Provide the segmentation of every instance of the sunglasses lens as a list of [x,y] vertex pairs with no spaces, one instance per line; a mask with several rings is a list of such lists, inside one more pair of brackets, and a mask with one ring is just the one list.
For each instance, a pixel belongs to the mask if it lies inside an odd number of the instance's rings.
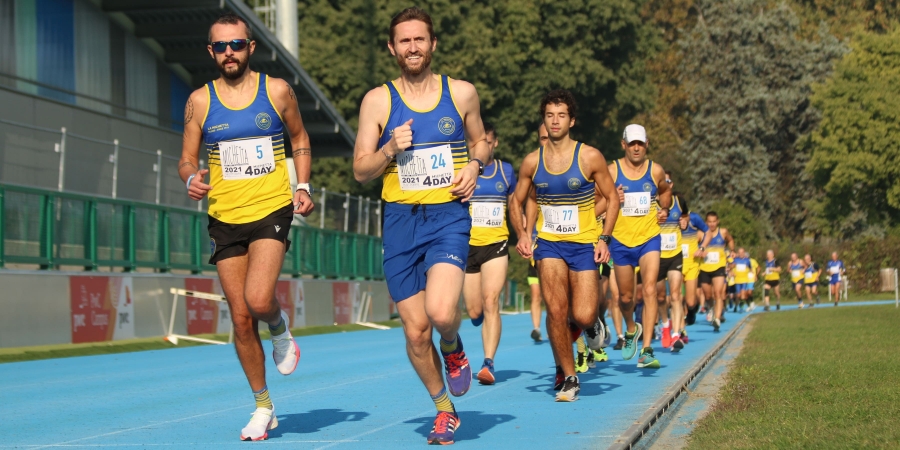
[[249,41],[245,40],[234,40],[230,42],[230,46],[233,51],[240,51],[244,50],[247,46]]
[[213,52],[218,53],[224,53],[228,44],[227,42],[223,42],[219,41],[221,42],[215,42],[211,43],[211,46],[213,50]]

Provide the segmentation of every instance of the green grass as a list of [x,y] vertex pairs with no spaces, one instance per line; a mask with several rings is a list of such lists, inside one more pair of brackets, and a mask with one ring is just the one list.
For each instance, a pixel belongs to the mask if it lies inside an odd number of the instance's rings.
[[[159,337],[107,342],[76,344],[65,344],[12,348],[0,348],[0,363],[25,361],[56,358],[95,355],[189,347],[201,345],[210,345],[180,339],[178,347]],[[370,328],[359,325],[314,326],[292,329],[292,333],[294,337],[354,331],[371,330]],[[195,337],[227,341],[227,334],[203,334]],[[385,321],[376,323],[394,328],[402,326],[399,321]],[[263,330],[260,334],[263,339],[269,339],[269,332]]]
[[900,311],[892,305],[863,307],[827,308],[759,315],[753,319],[753,327],[731,369],[710,414],[700,421],[690,437],[689,448],[701,449],[788,448],[898,448],[900,441],[900,363],[893,340],[900,324]]

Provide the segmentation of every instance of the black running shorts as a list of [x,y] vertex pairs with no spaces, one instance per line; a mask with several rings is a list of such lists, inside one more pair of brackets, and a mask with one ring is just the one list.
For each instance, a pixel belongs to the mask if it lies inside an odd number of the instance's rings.
[[698,279],[699,284],[712,284],[713,278],[722,277],[724,278],[726,275],[724,266],[720,268],[715,270],[716,271],[709,272],[701,270],[699,274]]
[[508,241],[504,240],[499,242],[483,246],[470,246],[465,273],[475,274],[481,272],[481,266],[485,263],[493,259],[501,257],[508,257]]
[[765,280],[765,285],[771,288],[776,288],[779,286],[780,282],[780,280]]
[[211,256],[209,260],[209,264],[215,264],[220,261],[228,258],[245,254],[252,242],[261,239],[272,239],[283,242],[285,246],[285,253],[289,249],[291,242],[288,238],[293,218],[293,204],[288,205],[273,212],[260,220],[243,224],[229,224],[209,216],[208,231],[210,238]]

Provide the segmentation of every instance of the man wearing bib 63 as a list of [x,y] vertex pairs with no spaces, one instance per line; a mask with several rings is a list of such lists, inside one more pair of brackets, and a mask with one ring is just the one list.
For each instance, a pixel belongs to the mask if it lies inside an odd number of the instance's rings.
[[[518,236],[517,251],[525,258],[534,257],[540,278],[543,297],[547,308],[547,327],[553,353],[565,377],[555,400],[569,402],[576,400],[580,390],[572,350],[572,335],[569,325],[570,318],[581,331],[594,326],[597,316],[599,287],[597,263],[606,263],[609,257],[607,244],[619,206],[617,199],[609,201],[607,212],[609,218],[601,235],[597,226],[594,195],[596,188],[607,198],[614,197],[615,191],[609,176],[605,171],[605,159],[597,149],[571,139],[568,132],[575,123],[577,108],[574,97],[568,90],[558,89],[546,94],[539,104],[543,121],[549,133],[549,142],[525,157],[519,172],[519,181],[510,206],[510,217]],[[529,200],[532,186],[535,190],[535,201],[539,208],[535,219],[528,218],[523,226],[522,204]],[[532,249],[531,234],[535,225],[534,220],[539,224],[536,246]]]
[[661,243],[659,223],[667,220],[672,200],[672,192],[663,168],[647,158],[648,141],[644,127],[634,123],[625,128],[621,145],[626,155],[607,167],[617,187],[617,193],[622,205],[610,245],[620,296],[620,306],[627,325],[622,354],[624,359],[632,359],[637,352],[638,340],[643,336],[643,346],[637,364],[638,368],[656,368],[661,367],[651,348],[652,332],[643,334],[642,326],[634,322],[634,268],[639,267],[642,278],[647,281],[642,284],[644,303],[642,318],[643,323],[651,327],[657,322],[657,280],[659,275]]
[[[186,106],[182,156],[178,173],[186,183],[189,197],[197,201],[209,195],[209,231],[211,247],[210,263],[215,265],[229,306],[234,327],[236,352],[255,396],[257,407],[249,423],[241,432],[241,440],[262,440],[278,424],[266,385],[264,355],[257,330],[259,321],[268,322],[274,348],[273,355],[278,371],[285,375],[294,372],[301,354],[288,329],[289,320],[273,295],[289,243],[288,236],[294,214],[309,215],[313,209],[309,183],[311,156],[310,145],[293,91],[286,82],[248,69],[249,59],[255,48],[250,26],[235,14],[224,14],[210,28],[208,50],[222,76],[190,94]],[[298,182],[298,191],[291,193],[285,151],[285,137],[290,139]],[[209,169],[198,170],[201,143],[208,155]],[[209,184],[203,182],[207,173],[211,176]]]
[[[432,444],[453,444],[455,431],[461,423],[447,392],[458,397],[470,388],[472,374],[458,332],[461,318],[458,302],[462,291],[472,223],[467,203],[472,194],[489,154],[476,91],[472,84],[433,73],[429,65],[437,43],[430,15],[414,6],[404,10],[392,18],[387,46],[401,68],[401,77],[368,92],[362,101],[353,167],[356,180],[365,183],[383,175],[384,224],[383,228],[384,272],[390,294],[395,301],[403,324],[408,357],[439,411],[427,440]],[[441,373],[441,361],[432,340],[432,329],[438,330],[449,390],[445,388]]]
[[467,311],[476,327],[483,322],[482,334],[484,354],[484,363],[476,376],[481,384],[494,385],[494,360],[501,334],[501,321],[499,301],[500,292],[506,283],[508,264],[508,249],[507,245],[509,233],[506,221],[507,203],[515,189],[516,179],[511,163],[494,159],[493,152],[498,143],[496,132],[492,124],[484,123],[490,155],[486,162],[484,174],[479,176],[474,193],[469,202],[472,221],[470,244],[463,292]]

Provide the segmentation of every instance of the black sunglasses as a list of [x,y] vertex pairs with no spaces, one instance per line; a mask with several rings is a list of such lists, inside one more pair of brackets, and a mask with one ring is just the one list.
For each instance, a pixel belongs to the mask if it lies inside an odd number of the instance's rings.
[[246,49],[251,41],[250,39],[236,39],[229,42],[224,41],[212,42],[211,41],[210,45],[214,53],[223,53],[227,50],[225,49],[230,46],[233,51],[238,52]]

